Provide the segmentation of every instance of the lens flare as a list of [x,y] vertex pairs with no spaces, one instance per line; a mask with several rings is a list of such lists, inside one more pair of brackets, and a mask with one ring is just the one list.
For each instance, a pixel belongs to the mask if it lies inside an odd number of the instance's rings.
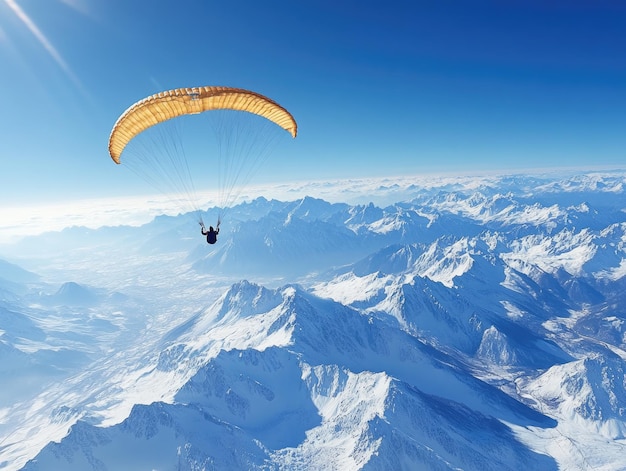
[[58,51],[45,35],[23,9],[18,4],[15,0],[4,0],[6,5],[32,34],[58,65],[69,78],[79,86],[80,82]]

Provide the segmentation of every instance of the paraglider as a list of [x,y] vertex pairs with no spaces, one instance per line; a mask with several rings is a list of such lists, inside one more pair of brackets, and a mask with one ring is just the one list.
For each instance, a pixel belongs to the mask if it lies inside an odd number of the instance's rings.
[[[186,212],[196,212],[201,226],[205,232],[195,191],[196,179],[184,149],[186,145],[211,135],[216,139],[215,151],[205,144],[200,145],[202,155],[212,174],[218,174],[218,192],[221,211],[217,221],[222,221],[224,211],[233,204],[243,188],[269,154],[278,133],[283,135],[285,131],[295,139],[297,132],[297,124],[291,113],[274,101],[258,93],[238,88],[212,86],[168,90],[147,97],[131,105],[116,121],[109,136],[108,148],[110,156],[117,165],[123,163],[177,203],[180,209]],[[181,131],[182,122],[186,119],[193,120],[195,126],[200,116],[207,116],[189,139]]]
[[211,227],[210,225],[208,232],[205,227],[203,223],[199,224],[201,225],[201,233],[206,236],[207,243],[210,244],[215,244],[217,241],[217,236],[219,233],[220,220],[218,220],[215,230],[212,225]]

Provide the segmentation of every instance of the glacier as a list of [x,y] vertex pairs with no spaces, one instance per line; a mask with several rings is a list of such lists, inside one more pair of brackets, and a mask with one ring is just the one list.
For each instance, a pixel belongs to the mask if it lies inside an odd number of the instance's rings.
[[[230,208],[217,246],[207,246],[189,215],[163,215],[142,226],[75,227],[27,237],[0,246],[0,470],[264,469],[376,470],[397,469],[467,470],[568,469],[620,470],[626,468],[626,214],[625,171],[578,172],[403,180],[407,184],[368,189],[369,202],[349,203],[306,196],[290,201],[259,197]],[[219,208],[207,208],[205,221],[215,217]]]

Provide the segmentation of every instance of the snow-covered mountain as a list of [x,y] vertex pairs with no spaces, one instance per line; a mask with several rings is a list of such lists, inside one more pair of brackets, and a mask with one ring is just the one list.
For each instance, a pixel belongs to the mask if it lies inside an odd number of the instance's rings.
[[331,203],[311,197],[285,202],[261,198],[230,209],[215,247],[206,245],[191,217],[161,217],[140,228],[69,229],[0,247],[4,271],[18,274],[0,287],[0,373],[3,384],[0,407],[0,470],[261,469],[388,469],[543,470],[572,469],[617,470],[626,468],[626,196],[623,172],[460,179],[406,187],[407,198],[385,207]]

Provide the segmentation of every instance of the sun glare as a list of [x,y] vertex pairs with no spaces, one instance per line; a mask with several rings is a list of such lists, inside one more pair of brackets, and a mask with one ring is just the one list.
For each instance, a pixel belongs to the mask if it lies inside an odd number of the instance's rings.
[[62,3],[81,13],[88,16],[89,12],[86,3],[82,0],[58,0]]
[[[61,55],[50,41],[25,11],[20,6],[16,0],[3,0],[4,2],[17,18],[29,31],[69,78],[79,86],[80,82]],[[66,4],[74,7],[73,2],[66,0],[61,0]],[[0,29],[0,39],[2,39],[5,34]]]
[[26,13],[20,7],[15,0],[4,0],[7,5],[13,12],[16,16],[28,29],[33,35],[48,52],[51,56],[59,65],[64,70],[69,71],[69,68],[61,56],[58,52],[42,32]]

